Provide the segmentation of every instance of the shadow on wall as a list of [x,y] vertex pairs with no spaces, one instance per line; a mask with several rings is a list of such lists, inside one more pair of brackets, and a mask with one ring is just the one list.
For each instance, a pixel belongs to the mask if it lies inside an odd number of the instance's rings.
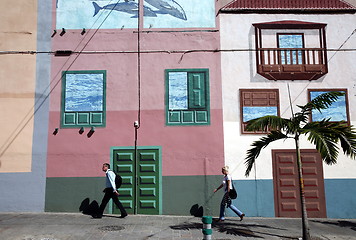
[[202,217],[204,213],[204,210],[202,206],[198,207],[200,206],[198,204],[194,204],[191,208],[190,210],[190,214],[195,217]]
[[90,203],[90,199],[88,197],[81,202],[80,208],[79,206],[79,211],[86,215],[92,215],[97,213],[99,209],[99,205],[97,201],[95,201],[95,200]]

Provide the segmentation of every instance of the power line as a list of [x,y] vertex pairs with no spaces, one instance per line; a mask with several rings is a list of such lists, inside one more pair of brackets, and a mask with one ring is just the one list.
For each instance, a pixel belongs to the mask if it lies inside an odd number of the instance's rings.
[[[78,51],[71,51],[72,54],[136,54],[141,53],[145,54],[156,53],[178,54],[197,53],[201,53],[208,52],[206,53],[227,52],[255,52],[260,50],[252,49],[194,49],[192,50],[150,50],[118,51],[113,50],[107,51],[86,51],[82,50]],[[27,55],[46,54],[55,55],[56,51],[18,51],[0,51],[0,55]],[[356,51],[356,48],[351,48],[349,49],[328,49],[322,50],[329,52],[352,52]],[[276,48],[277,52],[279,50]],[[88,44],[87,42],[85,46]]]

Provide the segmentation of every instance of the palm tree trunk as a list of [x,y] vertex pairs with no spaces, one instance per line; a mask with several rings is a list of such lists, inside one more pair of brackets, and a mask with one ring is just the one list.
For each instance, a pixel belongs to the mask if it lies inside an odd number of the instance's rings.
[[309,226],[307,216],[306,204],[305,200],[304,187],[304,181],[302,171],[302,166],[300,150],[299,143],[299,136],[296,136],[295,139],[296,148],[297,162],[299,179],[300,185],[299,183],[300,189],[300,197],[302,212],[302,224],[303,236],[303,240],[309,240],[311,239],[309,231]]

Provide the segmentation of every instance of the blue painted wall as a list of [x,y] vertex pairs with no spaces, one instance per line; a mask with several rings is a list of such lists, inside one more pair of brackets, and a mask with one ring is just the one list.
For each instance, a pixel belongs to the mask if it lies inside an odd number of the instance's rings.
[[325,187],[326,202],[327,212],[327,218],[356,218],[356,179],[326,179],[324,183]]
[[[252,217],[274,217],[275,215],[274,205],[273,180],[234,180],[234,185],[237,190],[238,194],[238,198],[232,201],[234,205],[248,216]],[[229,209],[226,214],[229,216],[237,216]]]
[[[233,200],[233,204],[248,216],[267,217],[275,217],[273,180],[243,180],[234,181],[235,188],[238,190],[238,199]],[[330,218],[341,218],[352,219],[356,217],[356,179],[324,179],[326,203],[327,217]],[[237,216],[230,210],[228,209],[227,216]]]

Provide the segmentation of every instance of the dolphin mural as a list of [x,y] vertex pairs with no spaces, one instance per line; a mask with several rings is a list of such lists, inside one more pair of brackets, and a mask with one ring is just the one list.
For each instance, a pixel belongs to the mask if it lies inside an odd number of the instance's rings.
[[162,14],[168,14],[172,16],[183,20],[187,20],[187,18],[184,10],[176,1],[172,0],[145,0],[148,4],[158,9],[155,13]]
[[[168,14],[179,19],[187,20],[187,18],[184,10],[178,3],[173,0],[145,0],[144,4],[146,3],[158,10],[153,10],[148,5],[144,5],[144,16],[149,17],[157,17],[157,14]],[[115,4],[110,4],[100,7],[96,2],[92,2],[94,7],[94,13],[93,17],[98,14],[99,11],[103,9],[106,10],[113,10],[123,12],[134,15],[132,18],[138,18],[138,11],[139,5],[133,0],[126,0],[123,2],[119,2]]]
[[[95,2],[92,2],[94,7],[94,13],[93,17],[97,15],[99,12],[99,11],[103,9],[108,10],[113,10],[123,12],[134,15],[132,18],[137,18],[138,16],[138,7],[139,9],[138,3],[137,3],[130,1],[124,1],[126,2],[121,2],[114,4],[109,4],[105,6],[101,7]],[[156,17],[157,16],[155,12],[153,12],[150,8],[144,7],[144,16],[152,17]]]

